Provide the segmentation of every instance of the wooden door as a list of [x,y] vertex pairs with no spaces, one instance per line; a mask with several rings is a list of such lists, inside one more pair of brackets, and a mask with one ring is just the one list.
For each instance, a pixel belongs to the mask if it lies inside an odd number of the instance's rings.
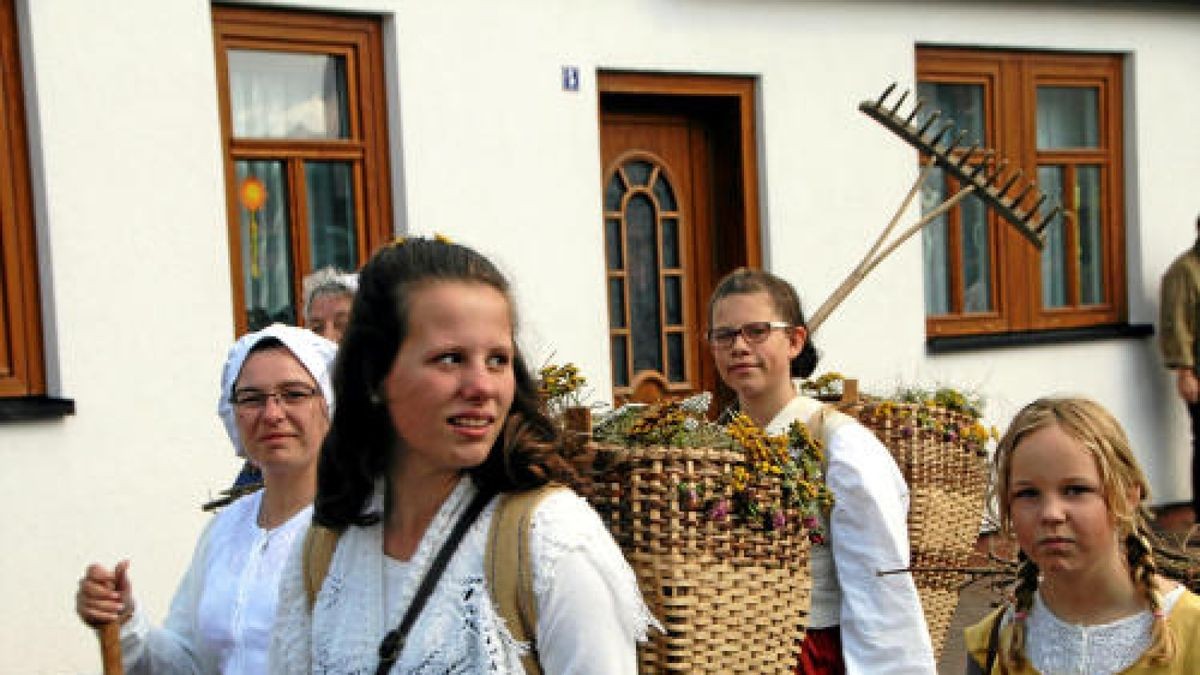
[[[611,361],[615,400],[649,401],[716,389],[716,374],[705,343],[708,296],[719,277],[734,267],[758,263],[757,212],[752,180],[745,175],[746,125],[742,115],[751,102],[752,82],[740,81],[742,97],[728,94],[729,79],[688,77],[601,74],[601,156],[604,203],[603,208]],[[695,88],[696,83],[726,87],[714,92]]]

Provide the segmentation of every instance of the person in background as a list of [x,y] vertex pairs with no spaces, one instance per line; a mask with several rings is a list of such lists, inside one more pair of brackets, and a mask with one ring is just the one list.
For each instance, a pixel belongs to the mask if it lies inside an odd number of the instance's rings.
[[314,332],[336,343],[340,342],[349,319],[353,300],[358,285],[357,274],[341,272],[333,267],[325,267],[304,277],[302,284],[304,300],[303,316],[305,326]]
[[786,281],[768,272],[739,268],[719,281],[710,301],[708,338],[719,376],[737,395],[737,408],[770,435],[784,434],[795,419],[820,429],[826,445],[826,481],[835,499],[831,512],[824,517],[828,540],[810,548],[812,593],[807,635],[798,658],[797,672],[804,675],[850,673],[856,675],[874,675],[878,673],[931,675],[936,672],[931,642],[912,574],[877,575],[880,570],[908,568],[910,555],[907,527],[908,489],[892,455],[869,430],[847,416],[837,425],[823,419],[823,403],[798,394],[792,379],[810,376],[818,359],[795,289]]
[[[1200,352],[1200,236],[1194,245],[1177,257],[1164,274],[1160,288],[1160,310],[1159,347],[1165,366],[1174,372],[1177,392],[1185,404],[1190,417],[1192,440],[1192,508],[1195,522],[1200,522],[1200,380],[1197,376],[1197,356]],[[1196,229],[1200,235],[1200,216],[1196,217]]]
[[280,574],[294,539],[308,527],[315,492],[317,459],[334,407],[330,377],[336,345],[305,329],[276,324],[241,337],[231,348],[222,371],[218,413],[238,455],[246,456],[262,470],[264,488],[230,503],[213,518],[202,533],[162,626],[155,626],[135,600],[127,559],[112,568],[90,564],[78,586],[75,607],[80,618],[91,627],[119,620],[123,661],[130,675],[155,673],[258,674],[265,672],[268,645],[275,618]]
[[[636,644],[655,623],[641,597],[635,576],[599,517],[584,500],[566,487],[553,490],[528,514],[528,552],[518,572],[528,580],[536,616],[526,642],[513,638],[519,627],[502,619],[484,564],[491,524],[501,501],[573,475],[571,467],[561,455],[557,427],[541,412],[535,383],[515,345],[516,316],[508,282],[490,261],[469,247],[413,236],[379,250],[364,267],[333,380],[339,406],[321,454],[313,530],[289,560],[281,584],[279,613],[270,653],[270,673],[526,673],[522,658],[535,658],[543,672],[609,675],[636,672]],[[308,544],[324,533],[337,532],[332,554],[321,562]],[[327,566],[327,572],[315,580],[310,571]]]
[[[354,294],[357,288],[357,274],[341,272],[332,267],[325,267],[304,277],[302,284],[304,301],[303,314],[305,326],[317,334],[335,343],[340,342],[349,318]],[[203,510],[214,510],[245,494],[255,491],[262,486],[263,478],[260,470],[248,459],[241,468],[230,487],[222,491],[220,496],[203,505]]]
[[1043,398],[1028,405],[1017,414],[997,446],[992,485],[999,522],[1005,533],[1015,536],[1020,549],[1014,605],[1003,606],[966,631],[967,674],[1086,673],[1090,675],[1200,673],[1200,598],[1159,572],[1167,552],[1156,541],[1150,523],[1148,482],[1119,423],[1101,405],[1083,398]]

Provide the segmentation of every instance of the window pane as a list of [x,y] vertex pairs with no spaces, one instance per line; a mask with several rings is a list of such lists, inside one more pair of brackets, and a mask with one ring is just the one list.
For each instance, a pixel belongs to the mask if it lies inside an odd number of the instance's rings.
[[349,138],[349,132],[344,58],[318,54],[232,49],[227,51],[233,135],[239,138]]
[[629,386],[630,380],[628,372],[628,362],[626,338],[623,336],[615,336],[611,338],[613,371],[613,378],[616,386]]
[[662,218],[663,262],[665,268],[676,268],[680,267],[678,225],[677,218]]
[[683,326],[682,309],[682,286],[680,277],[676,276],[667,276],[664,280],[666,306],[667,326]]
[[970,195],[961,204],[963,279],[963,311],[968,313],[973,312],[987,312],[992,309],[991,301],[990,252],[987,223],[987,206],[978,198]]
[[653,166],[645,161],[633,161],[626,164],[624,168],[630,186],[637,187],[647,185]]
[[1079,236],[1080,301],[1082,305],[1102,304],[1104,300],[1103,262],[1104,258],[1103,243],[1100,224],[1101,220],[1100,166],[1082,166],[1077,168],[1077,193]]
[[351,163],[346,162],[304,162],[305,169],[312,267],[316,269],[332,266],[343,271],[352,271],[358,267],[354,200]]
[[605,238],[607,261],[607,268],[610,270],[619,270],[623,269],[624,263],[622,253],[620,229],[620,219],[606,219],[605,224]]
[[682,334],[678,333],[669,333],[667,337],[669,359],[668,360],[668,380],[672,382],[683,382],[686,380],[685,373],[685,360]]
[[655,197],[658,201],[660,208],[664,211],[676,211],[677,209],[674,192],[667,179],[665,173],[660,172],[653,189]]
[[[1041,256],[1041,272],[1042,306],[1046,308],[1064,307],[1067,302],[1065,245],[1064,218],[1056,218],[1045,230],[1045,242]],[[1038,168],[1038,187],[1048,196],[1047,203],[1062,203],[1063,187],[1063,171],[1061,167],[1051,166]]]
[[[947,216],[943,215],[922,228],[925,304],[927,316],[947,314],[951,311],[949,295],[949,268],[947,228]],[[928,212],[937,207],[945,199],[945,176],[943,170],[934,168],[922,188],[921,195],[922,212]]]
[[1038,86],[1037,91],[1037,148],[1042,149],[1069,148],[1098,148],[1098,124],[1097,89],[1080,87],[1052,87]]
[[[986,137],[984,98],[984,86],[976,84],[960,84],[928,83],[918,83],[918,96],[928,101],[916,120],[919,127],[937,109],[942,113],[935,127],[949,120],[955,121],[955,134],[964,130],[968,132],[962,143],[967,146],[976,143],[983,144]],[[950,134],[942,141],[949,142]]]
[[615,328],[625,328],[625,313],[624,284],[622,279],[618,278],[610,278],[608,282],[609,302],[608,300],[609,312],[609,319],[610,327]]
[[629,202],[626,213],[626,224],[628,235],[628,278],[634,373],[644,370],[664,371],[661,341],[659,274],[657,259],[656,215],[651,201],[643,194],[637,194]]
[[604,205],[605,210],[612,212],[620,211],[622,199],[625,192],[625,188],[621,178],[620,172],[614,172],[605,190]]
[[[235,165],[241,223],[240,229],[245,306],[249,330],[257,330],[275,322],[295,324],[292,289],[292,275],[293,263],[290,244],[288,202],[283,163],[278,161],[237,161]],[[259,181],[256,185],[251,179]]]

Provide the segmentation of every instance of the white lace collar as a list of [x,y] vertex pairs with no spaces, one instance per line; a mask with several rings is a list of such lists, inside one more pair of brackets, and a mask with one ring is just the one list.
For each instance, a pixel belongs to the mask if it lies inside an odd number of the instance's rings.
[[[1056,616],[1044,603],[1038,591],[1027,620],[1029,660],[1039,672],[1067,675],[1112,675],[1126,669],[1138,660],[1151,643],[1152,613],[1148,610],[1104,624],[1085,626],[1069,623]],[[1169,612],[1182,593],[1184,587],[1180,586],[1165,595],[1163,601],[1164,611]]]

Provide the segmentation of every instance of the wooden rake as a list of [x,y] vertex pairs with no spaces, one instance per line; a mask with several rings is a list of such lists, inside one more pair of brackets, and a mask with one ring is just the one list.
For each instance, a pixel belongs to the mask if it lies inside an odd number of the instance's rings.
[[[954,120],[939,121],[942,111],[934,110],[922,122],[917,116],[927,103],[919,97],[905,116],[900,112],[910,93],[905,90],[894,103],[886,102],[898,85],[891,83],[877,99],[861,102],[858,109],[884,126],[928,158],[919,176],[887,225],[859,263],[808,320],[809,331],[814,331],[879,263],[913,235],[948,211],[970,194],[974,194],[1012,225],[1038,249],[1042,249],[1044,230],[1061,212],[1061,206],[1056,206],[1043,216],[1040,211],[1047,197],[1032,181],[1025,181],[1017,193],[1013,191],[1023,179],[1023,171],[1019,169],[1007,172],[1008,160],[999,160],[990,164],[985,158],[993,153],[976,142],[964,149],[962,143],[968,132],[964,130],[954,133]],[[889,237],[936,165],[957,179],[961,187],[889,242]],[[983,160],[971,165],[975,157]]]

